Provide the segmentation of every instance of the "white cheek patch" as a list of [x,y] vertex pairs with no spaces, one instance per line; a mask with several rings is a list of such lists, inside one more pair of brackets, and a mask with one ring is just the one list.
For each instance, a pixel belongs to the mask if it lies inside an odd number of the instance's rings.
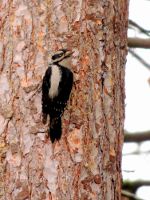
[[69,57],[67,58],[66,58],[59,62],[59,64],[67,68],[70,68],[71,64],[71,58]]
[[61,80],[61,73],[58,67],[59,66],[53,65],[52,64],[51,71],[51,75],[50,82],[51,84],[49,92],[49,97],[52,98],[53,98],[58,95],[58,90],[59,84]]

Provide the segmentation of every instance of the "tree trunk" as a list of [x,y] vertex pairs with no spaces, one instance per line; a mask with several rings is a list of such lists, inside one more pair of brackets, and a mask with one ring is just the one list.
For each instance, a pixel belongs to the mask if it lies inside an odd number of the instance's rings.
[[[15,200],[29,199],[34,200],[115,200],[121,199],[121,154],[123,139],[124,105],[124,67],[126,62],[128,2],[125,0],[83,0],[79,0],[75,1],[71,0],[45,0],[41,1],[27,0],[14,0],[10,1],[6,0],[2,0],[0,7],[1,13],[0,28],[1,26],[0,49],[1,53],[0,60],[0,155],[1,162],[0,167],[0,199]],[[74,73],[74,85],[71,97],[62,120],[63,126],[63,134],[61,140],[54,145],[52,145],[47,135],[48,124],[44,126],[41,121],[41,86],[42,78],[46,70],[49,56],[56,50],[63,47],[71,48],[74,52],[72,60],[72,69]]]

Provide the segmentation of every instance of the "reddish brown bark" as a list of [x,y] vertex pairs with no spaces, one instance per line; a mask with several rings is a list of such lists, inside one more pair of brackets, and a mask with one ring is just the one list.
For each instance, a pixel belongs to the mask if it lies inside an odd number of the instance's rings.
[[[53,0],[41,1],[27,0],[7,1],[2,1],[0,6],[1,12],[1,36],[0,49],[2,53],[0,59],[0,69],[1,73],[0,80],[0,128],[0,155],[1,159],[0,174],[3,178],[1,184],[1,199],[11,199],[20,200],[24,199],[41,200],[47,199],[57,200],[75,200],[98,199],[114,200],[121,199],[121,154],[123,138],[124,106],[124,68],[126,59],[128,3],[124,0],[93,1],[89,0],[84,1],[78,0],[61,0],[57,1]],[[63,118],[63,135],[61,140],[53,147],[46,136],[47,132],[47,124],[45,127],[41,121],[41,95],[40,88],[43,75],[47,67],[48,57],[57,49],[63,47],[71,48],[74,52],[72,60],[72,69],[74,72],[74,86],[69,104]]]

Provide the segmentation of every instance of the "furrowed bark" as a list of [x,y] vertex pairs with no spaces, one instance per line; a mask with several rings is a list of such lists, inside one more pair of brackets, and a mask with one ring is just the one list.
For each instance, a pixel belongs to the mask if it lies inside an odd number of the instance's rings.
[[[0,156],[2,161],[0,167],[0,176],[3,176],[1,184],[1,199],[14,199],[19,200],[26,199],[39,200],[43,199],[62,200],[69,200],[88,199],[97,200],[101,199],[112,200],[121,200],[121,155],[123,139],[124,107],[124,68],[126,60],[127,46],[127,32],[128,2],[124,0],[95,1],[91,0],[84,1],[52,0],[37,1],[27,0],[7,1],[2,1],[0,6],[2,18],[0,24],[1,28],[0,49],[1,53],[0,62],[0,94],[0,125],[1,129],[0,138]],[[43,125],[41,121],[41,81],[47,67],[48,57],[56,50],[63,47],[71,48],[74,52],[72,60],[72,69],[74,73],[74,86],[68,107],[65,112],[63,119],[63,138],[53,147],[49,139],[46,137],[48,125]]]

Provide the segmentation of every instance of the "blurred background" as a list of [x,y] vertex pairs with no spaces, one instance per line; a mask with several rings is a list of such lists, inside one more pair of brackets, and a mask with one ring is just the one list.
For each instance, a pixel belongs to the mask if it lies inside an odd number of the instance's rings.
[[123,178],[123,192],[127,194],[128,198],[137,200],[141,199],[146,200],[150,200],[150,0],[130,0],[129,9],[129,17],[128,40],[129,52],[128,52],[126,68],[126,108],[125,131],[125,141],[123,149],[123,158],[122,162]]

